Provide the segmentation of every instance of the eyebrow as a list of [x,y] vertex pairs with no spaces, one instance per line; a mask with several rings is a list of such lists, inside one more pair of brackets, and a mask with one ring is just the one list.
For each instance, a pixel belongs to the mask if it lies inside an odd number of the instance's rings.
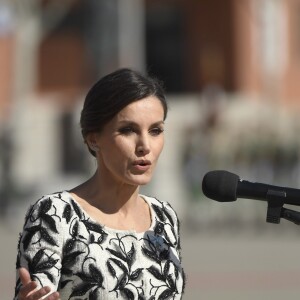
[[[129,120],[122,120],[118,122],[121,124],[119,125],[124,125],[122,124],[126,125],[139,126],[139,124],[133,121]],[[152,126],[156,126],[165,124],[166,123],[162,120],[163,121],[158,121],[153,123],[153,124],[150,125]]]

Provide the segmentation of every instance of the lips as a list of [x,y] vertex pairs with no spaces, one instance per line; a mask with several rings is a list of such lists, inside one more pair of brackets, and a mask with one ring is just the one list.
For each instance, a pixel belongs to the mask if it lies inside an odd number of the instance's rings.
[[147,166],[151,165],[151,162],[148,160],[136,160],[138,161],[134,161],[134,165],[137,166]]
[[136,160],[135,162],[134,160],[133,166],[137,169],[141,171],[145,171],[149,169],[151,165],[151,161],[147,160]]

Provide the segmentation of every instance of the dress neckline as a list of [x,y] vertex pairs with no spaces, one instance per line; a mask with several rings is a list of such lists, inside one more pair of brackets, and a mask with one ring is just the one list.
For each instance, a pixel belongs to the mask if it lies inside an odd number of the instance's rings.
[[151,202],[150,197],[140,194],[139,195],[146,203],[147,204],[149,209],[151,222],[150,226],[147,230],[139,232],[136,232],[138,231],[132,229],[124,230],[120,229],[112,228],[103,224],[91,217],[81,205],[68,190],[64,190],[62,193],[64,194],[70,199],[75,202],[84,215],[90,220],[94,223],[98,224],[99,225],[104,229],[109,232],[114,233],[127,234],[140,235],[142,236],[149,231],[152,231],[154,228],[155,219],[154,216],[154,211],[151,205]]

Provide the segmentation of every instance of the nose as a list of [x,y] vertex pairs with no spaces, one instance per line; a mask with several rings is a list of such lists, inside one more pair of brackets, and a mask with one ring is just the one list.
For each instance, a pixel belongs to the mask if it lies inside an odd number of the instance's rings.
[[146,155],[150,153],[150,142],[149,138],[147,134],[141,134],[138,139],[137,143],[136,150],[139,156],[140,155]]

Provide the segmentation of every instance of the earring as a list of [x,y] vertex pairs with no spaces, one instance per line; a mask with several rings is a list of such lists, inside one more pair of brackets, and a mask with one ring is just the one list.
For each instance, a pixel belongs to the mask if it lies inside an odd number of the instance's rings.
[[91,150],[95,151],[95,152],[99,151],[99,146],[97,144],[93,143],[90,145]]

